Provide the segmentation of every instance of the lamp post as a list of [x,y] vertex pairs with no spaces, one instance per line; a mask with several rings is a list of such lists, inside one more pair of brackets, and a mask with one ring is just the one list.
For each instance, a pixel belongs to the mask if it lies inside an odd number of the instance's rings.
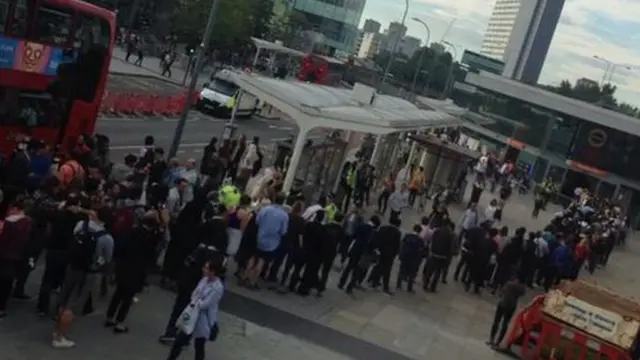
[[[386,81],[390,71],[390,69],[395,58],[396,53],[399,42],[400,44],[401,37],[399,33],[394,42],[391,51],[389,59],[381,80],[380,85],[378,91]],[[405,24],[409,9],[409,0],[405,0],[405,8],[401,23],[401,28],[403,28]]]
[[198,78],[205,56],[205,51],[209,45],[215,24],[217,13],[220,6],[221,0],[214,0],[214,1],[210,10],[208,21],[204,32],[203,37],[196,55],[194,68],[192,74],[190,85],[187,91],[185,104],[182,110],[180,119],[176,127],[169,154],[169,158],[176,157],[177,152],[188,116],[194,92],[197,85]]
[[605,71],[601,80],[600,85],[601,89],[607,83],[612,83],[613,76],[617,68],[621,67],[627,70],[632,70],[632,67],[628,65],[619,63],[614,63],[611,61],[597,55],[594,55],[593,58],[605,63]]
[[425,46],[422,50],[418,60],[418,62],[413,79],[411,87],[411,93],[414,93],[418,77],[422,69],[423,59],[427,51],[429,45],[430,39],[430,29],[426,22],[418,18],[414,17],[413,16],[412,20],[416,21],[424,26],[427,32],[426,43],[425,41]]
[[[397,48],[400,41],[401,36],[397,36],[392,46],[392,50],[386,67],[384,71],[383,75],[378,87],[377,92],[380,92],[382,87],[386,81],[387,77],[388,77],[391,66],[394,61]],[[381,136],[377,136],[375,144],[369,161],[370,165],[374,165],[379,151],[380,145],[382,138]],[[405,8],[402,19],[401,24],[401,28],[403,28],[405,24],[409,9],[409,0],[405,0]]]
[[604,73],[600,82],[600,87],[602,88],[607,80],[607,76],[612,66],[612,63],[608,60],[601,57],[597,55],[593,55],[593,58],[597,60],[601,61],[605,63],[605,69]]
[[449,46],[453,50],[454,56],[453,56],[447,79],[445,83],[445,87],[442,94],[442,99],[446,99],[448,96],[451,85],[452,86],[455,64],[455,59],[457,59],[457,50],[456,46],[449,42],[444,40],[443,39],[442,44]]
[[613,76],[617,68],[621,67],[627,70],[632,70],[631,66],[630,66],[623,64],[612,64],[609,73],[609,75],[607,83],[612,83]]

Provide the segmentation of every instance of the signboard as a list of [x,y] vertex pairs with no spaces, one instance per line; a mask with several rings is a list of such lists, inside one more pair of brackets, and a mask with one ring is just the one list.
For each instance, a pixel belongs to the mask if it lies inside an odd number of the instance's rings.
[[504,62],[469,50],[465,50],[462,55],[461,59],[461,63],[477,69],[489,72],[498,75],[502,75],[505,66]]
[[557,319],[585,332],[590,335],[608,342],[628,351],[633,346],[635,338],[640,328],[640,322],[633,319],[624,318],[620,315],[592,305],[586,302],[566,294],[559,290],[552,290],[546,295],[543,312]]
[[47,75],[56,75],[58,67],[61,63],[73,61],[69,58],[65,58],[62,49],[39,43],[8,38],[0,36],[0,69],[10,69]]

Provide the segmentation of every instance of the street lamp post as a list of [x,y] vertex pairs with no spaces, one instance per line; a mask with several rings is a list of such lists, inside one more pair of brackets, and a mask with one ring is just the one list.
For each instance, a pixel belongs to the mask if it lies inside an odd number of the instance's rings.
[[[389,74],[390,70],[392,64],[395,59],[395,55],[401,36],[397,36],[393,44],[392,49],[387,65],[385,69],[381,80],[378,87],[377,92],[380,92],[382,87],[386,81]],[[380,145],[382,138],[381,136],[377,136],[373,151],[369,160],[370,165],[374,165],[379,151]],[[405,8],[401,23],[401,29],[405,24],[409,9],[409,0],[405,0]]]
[[453,83],[453,79],[455,64],[455,59],[457,59],[457,50],[456,46],[449,42],[444,40],[442,42],[444,45],[448,45],[453,51],[453,56],[446,82],[445,83],[445,87],[442,94],[442,99],[446,99],[447,98],[450,91],[450,87],[451,87]]
[[[401,36],[397,36],[393,44],[388,62],[384,72],[380,83],[379,90],[385,83],[390,71],[390,69],[395,58],[396,53],[398,45],[401,39]],[[401,23],[401,29],[405,24],[409,9],[409,0],[405,0],[405,8]]]
[[605,63],[605,71],[601,80],[600,85],[601,89],[607,83],[612,83],[614,73],[617,68],[622,67],[627,70],[632,70],[631,66],[625,64],[615,63],[611,61],[597,55],[594,55],[593,58]]
[[169,158],[175,157],[180,144],[181,139],[188,116],[192,101],[194,91],[197,85],[198,77],[205,58],[205,51],[209,45],[215,24],[217,12],[220,6],[221,0],[214,0],[210,12],[207,24],[196,56],[195,65],[192,74],[191,82],[186,95],[186,101],[182,110],[180,118],[175,130],[174,135],[169,153]]
[[605,69],[604,73],[600,82],[600,87],[602,88],[607,80],[607,76],[610,70],[611,70],[612,64],[609,60],[603,58],[597,55],[594,55],[593,58],[596,59],[605,63]]
[[427,34],[425,46],[422,50],[418,60],[418,62],[413,79],[411,87],[411,92],[413,95],[415,88],[419,74],[422,69],[422,65],[424,56],[427,52],[430,40],[430,29],[426,22],[418,18],[414,17],[413,20],[421,24],[426,28]]
[[621,67],[627,70],[631,70],[632,69],[630,66],[622,64],[612,64],[610,69],[609,71],[609,75],[607,83],[611,84],[613,80],[613,76],[617,68]]

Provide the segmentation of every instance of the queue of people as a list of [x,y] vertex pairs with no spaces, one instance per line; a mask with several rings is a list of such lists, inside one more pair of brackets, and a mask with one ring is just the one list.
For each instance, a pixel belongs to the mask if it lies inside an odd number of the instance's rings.
[[[127,316],[152,273],[159,273],[162,285],[176,291],[175,302],[159,341],[171,346],[169,360],[176,359],[185,345],[193,341],[196,360],[204,359],[205,342],[215,340],[218,334],[218,307],[231,273],[242,287],[255,290],[264,288],[283,294],[323,297],[333,269],[339,269],[338,288],[353,296],[366,287],[378,288],[391,295],[398,291],[415,292],[415,284],[420,282],[424,291],[434,293],[449,280],[450,269],[466,291],[478,294],[484,289],[501,296],[491,333],[490,345],[499,343],[526,287],[548,289],[563,279],[576,279],[585,265],[591,273],[607,263],[613,247],[624,235],[618,209],[597,206],[584,194],[543,229],[507,228],[496,215],[499,203],[492,201],[485,211],[477,210],[478,199],[473,199],[458,222],[451,218],[446,197],[434,197],[431,212],[406,232],[401,230],[405,212],[422,193],[416,176],[390,176],[383,184],[384,205],[376,214],[367,213],[366,203],[373,188],[374,168],[356,162],[349,167],[345,182],[352,185],[353,205],[328,193],[317,199],[307,199],[298,191],[282,194],[283,174],[272,167],[261,172],[262,154],[258,139],[240,138],[218,144],[214,138],[205,149],[199,170],[192,159],[183,164],[176,159],[166,159],[163,150],[148,136],[139,155],[127,155],[124,166],[109,164],[102,148],[89,139],[82,139],[67,161],[51,167],[53,171],[42,175],[39,184],[30,188],[14,180],[5,189],[5,218],[0,236],[0,318],[10,315],[10,298],[28,299],[24,285],[41,256],[45,260],[36,309],[39,316],[56,318],[52,341],[54,348],[70,348],[76,344],[68,338],[75,316],[93,312],[97,294],[111,295],[103,325],[118,334],[128,334]],[[22,143],[7,168],[18,172],[42,149],[38,143]],[[398,262],[398,269],[394,285],[391,273]],[[388,219],[384,216],[387,205],[391,212]],[[474,182],[483,181],[479,174]]]

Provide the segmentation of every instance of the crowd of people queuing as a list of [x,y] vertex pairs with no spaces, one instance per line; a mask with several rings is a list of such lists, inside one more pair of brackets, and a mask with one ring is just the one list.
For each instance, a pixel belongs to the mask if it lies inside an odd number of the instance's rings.
[[[332,268],[340,271],[337,287],[352,296],[366,287],[380,288],[389,295],[401,289],[413,294],[416,282],[426,291],[434,293],[449,280],[450,267],[454,264],[453,280],[462,283],[465,290],[479,295],[483,287],[500,296],[489,343],[499,343],[526,287],[548,289],[563,279],[576,279],[585,265],[590,273],[607,264],[612,248],[626,237],[620,209],[592,196],[585,190],[544,229],[511,229],[502,225],[499,212],[510,195],[503,191],[484,211],[477,209],[486,178],[486,166],[475,164],[470,169],[474,188],[469,203],[460,220],[451,218],[447,196],[433,196],[431,210],[418,224],[408,224],[411,231],[401,231],[403,215],[423,194],[424,168],[409,166],[380,180],[378,209],[372,213],[366,207],[371,192],[378,190],[374,168],[359,160],[349,164],[342,184],[350,191],[341,200],[330,194],[307,200],[299,190],[282,193],[283,175],[276,167],[261,171],[263,158],[258,137],[250,141],[244,137],[220,143],[214,138],[206,148],[199,169],[194,159],[182,164],[176,159],[167,159],[152,137],[147,137],[139,155],[127,154],[123,165],[108,162],[108,138],[81,138],[66,161],[55,164],[37,141],[21,142],[6,166],[3,175],[5,217],[0,235],[0,317],[8,316],[9,298],[28,299],[24,285],[42,254],[44,266],[36,307],[37,315],[55,317],[52,346],[66,349],[75,345],[68,337],[74,314],[90,314],[98,295],[106,296],[114,283],[104,325],[117,333],[129,332],[125,319],[152,272],[159,272],[161,284],[176,290],[175,304],[159,342],[172,345],[169,359],[177,359],[182,348],[193,339],[196,359],[203,359],[206,340],[215,340],[218,332],[218,303],[223,295],[226,268],[230,267],[239,285],[256,290],[264,288],[282,293],[322,296],[327,289]],[[394,285],[391,278],[396,260],[399,264]]]

